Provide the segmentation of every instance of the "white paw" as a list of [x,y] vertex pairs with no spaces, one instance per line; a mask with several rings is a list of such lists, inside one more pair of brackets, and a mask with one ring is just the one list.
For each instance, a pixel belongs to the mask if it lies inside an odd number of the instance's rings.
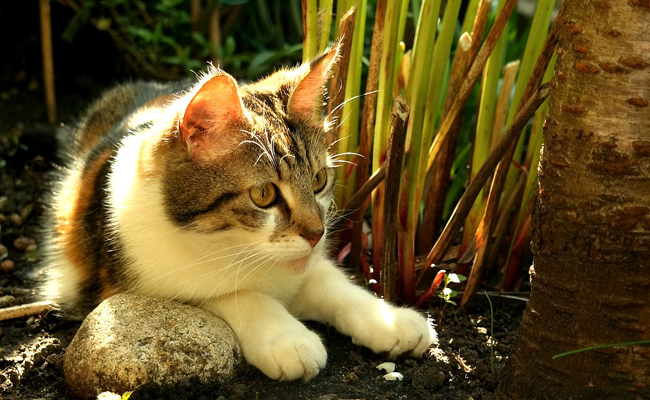
[[387,352],[390,358],[394,358],[401,354],[408,352],[413,356],[421,356],[428,347],[434,342],[435,334],[427,319],[414,310],[403,308],[399,308],[380,302],[380,313],[370,313],[363,315],[358,315],[350,333],[353,339],[353,343],[367,347],[377,353]]
[[265,374],[273,379],[287,381],[301,379],[307,381],[315,377],[326,364],[327,356],[326,351],[319,336],[305,328],[300,330],[286,331],[268,340],[256,349],[255,353],[247,356],[249,362],[257,367]]

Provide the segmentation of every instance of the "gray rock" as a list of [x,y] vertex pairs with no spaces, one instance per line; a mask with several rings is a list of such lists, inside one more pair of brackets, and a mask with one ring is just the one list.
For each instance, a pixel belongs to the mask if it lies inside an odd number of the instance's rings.
[[76,394],[83,397],[94,397],[105,391],[120,393],[134,390],[143,385],[151,382],[162,385],[174,385],[196,377],[203,382],[222,383],[230,380],[243,360],[239,344],[233,331],[225,322],[209,312],[174,301],[131,295],[115,295],[102,303],[86,318],[66,352],[63,366],[66,384]]

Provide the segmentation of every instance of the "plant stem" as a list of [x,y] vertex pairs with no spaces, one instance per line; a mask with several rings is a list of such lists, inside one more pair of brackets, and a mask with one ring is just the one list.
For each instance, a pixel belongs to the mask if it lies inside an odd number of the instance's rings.
[[427,168],[430,168],[440,149],[442,143],[451,129],[455,119],[460,113],[465,102],[469,96],[474,85],[478,79],[486,62],[516,5],[517,0],[506,0],[503,11],[498,16],[489,33],[472,64],[465,80],[456,98],[435,139],[429,150],[429,154]]
[[[373,170],[378,169],[385,161],[389,126],[386,119],[390,114],[390,110],[395,74],[395,65],[393,58],[396,53],[399,40],[397,36],[399,32],[399,13],[402,9],[401,5],[403,0],[387,0],[386,12],[382,42],[382,49],[379,73],[376,116],[374,131],[373,158]],[[374,193],[372,199],[373,269],[378,279],[381,269],[383,236],[384,202],[384,186],[380,185]]]
[[318,53],[321,53],[325,51],[329,43],[332,19],[333,0],[321,0],[321,9],[319,12],[320,41],[318,49]]
[[494,373],[494,338],[494,317],[493,306],[490,298],[486,291],[485,290],[485,295],[488,300],[490,308],[490,319],[491,323],[490,338],[490,342],[491,356],[490,361],[491,373]]
[[[349,153],[356,150],[358,145],[359,133],[359,108],[360,102],[359,98],[361,83],[361,67],[362,61],[366,14],[366,4],[367,0],[357,0],[355,4],[357,11],[352,41],[346,88],[345,93],[345,98],[339,130],[338,153],[340,154]],[[337,180],[342,190],[339,191],[337,197],[339,204],[345,204],[347,200],[353,194],[353,186],[347,184],[348,176],[346,173],[346,168],[339,168],[337,171]]]
[[[456,207],[442,234],[430,252],[425,262],[425,266],[438,263],[441,259],[458,231],[462,222],[478,194],[487,180],[494,170],[499,162],[506,153],[511,143],[518,138],[521,131],[530,117],[534,114],[535,110],[540,106],[550,93],[550,84],[544,84],[537,92],[525,105],[516,116],[512,123],[501,138],[494,150],[490,152],[485,162],[477,174],[475,180],[471,182]],[[423,275],[426,269],[424,267],[420,274]]]
[[315,57],[318,49],[318,33],[317,0],[302,0],[303,30],[303,62],[307,62]]
[[439,0],[425,0],[422,5],[416,37],[410,73],[408,94],[410,93],[409,104],[412,111],[409,123],[407,136],[409,139],[406,162],[405,181],[400,190],[400,199],[398,249],[400,269],[400,296],[407,302],[412,304],[415,299],[414,264],[414,235],[413,198],[418,175],[419,151],[422,144],[423,127],[427,111],[429,82],[431,78],[431,65],[435,48],[435,30],[440,4]]
[[[524,98],[524,92],[534,66],[545,42],[549,26],[555,3],[555,0],[539,0],[537,6],[529,34],[517,79],[515,90],[506,122],[506,126],[512,121],[520,103]],[[506,195],[512,190],[517,178],[518,172],[515,168],[510,168],[505,182],[504,191]],[[520,162],[523,146],[523,140],[519,141],[513,154],[513,159]]]
[[339,133],[338,124],[340,123],[343,110],[342,104],[344,100],[348,78],[353,33],[355,25],[356,11],[356,7],[352,7],[348,12],[344,14],[340,21],[341,43],[341,49],[340,58],[335,67],[329,92],[330,94],[327,111],[327,118],[337,124],[337,128],[332,129],[329,135],[328,140],[330,144],[339,139]]
[[[443,150],[439,155],[432,169],[428,173],[424,185],[424,201],[423,214],[417,248],[421,251],[425,251],[433,246],[436,232],[438,231],[450,180],[449,178],[454,158],[454,151],[460,131],[460,119],[458,117],[443,146]],[[460,38],[451,68],[451,73],[442,114],[442,120],[446,117],[469,67],[468,58],[472,40],[468,33],[463,33]]]
[[[493,134],[492,129],[496,107],[497,89],[502,69],[503,56],[505,48],[505,41],[507,34],[507,24],[504,32],[499,38],[487,62],[486,67],[483,72],[482,88],[475,136],[474,138],[472,159],[469,181],[473,180],[476,172],[489,153]],[[484,190],[478,197],[465,221],[461,244],[461,253],[470,246],[470,242],[476,238],[477,228],[481,222],[485,209],[486,198]],[[505,2],[500,1],[496,13],[501,13]]]
[[386,169],[384,164],[379,169],[375,171],[372,175],[365,183],[355,194],[346,205],[343,209],[351,211],[357,210],[364,205],[368,197],[379,185],[384,180],[386,173]]
[[[376,91],[378,86],[379,74],[387,0],[378,0],[376,8],[368,73],[362,118],[359,137],[359,158],[357,162],[357,172],[355,186],[355,191],[359,191],[368,179],[370,154],[373,138],[374,122],[377,99]],[[363,217],[367,207],[365,201],[354,213],[351,217],[352,222],[351,245],[349,260],[349,267],[354,268],[359,265],[362,249],[361,242],[363,222]]]
[[383,230],[383,245],[384,249],[380,279],[383,298],[387,301],[394,301],[397,297],[397,284],[396,280],[398,271],[395,251],[397,239],[396,223],[402,164],[406,134],[406,128],[409,112],[406,102],[402,96],[398,96],[394,101],[389,135],[388,150],[388,156],[386,162],[386,187],[384,204],[385,216]]

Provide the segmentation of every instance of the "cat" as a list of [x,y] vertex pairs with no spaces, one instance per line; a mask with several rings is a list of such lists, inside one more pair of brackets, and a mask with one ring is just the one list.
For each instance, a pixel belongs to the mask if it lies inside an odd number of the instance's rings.
[[413,309],[395,307],[352,283],[327,255],[327,230],[333,218],[334,162],[328,154],[328,134],[332,122],[322,116],[323,88],[339,56],[339,43],[311,62],[292,69],[282,69],[254,83],[239,85],[228,73],[213,67],[193,84],[126,83],[108,91],[90,107],[69,144],[73,157],[54,196],[45,263],[51,273],[48,295],[64,311],[83,310],[82,316],[103,300],[119,292],[175,299],[201,307],[226,321],[235,332],[246,360],[274,380],[310,380],[326,365],[327,353],[319,336],[299,322],[304,319],[330,324],[359,344],[392,357],[405,353],[420,357],[431,344],[434,336],[430,322]]

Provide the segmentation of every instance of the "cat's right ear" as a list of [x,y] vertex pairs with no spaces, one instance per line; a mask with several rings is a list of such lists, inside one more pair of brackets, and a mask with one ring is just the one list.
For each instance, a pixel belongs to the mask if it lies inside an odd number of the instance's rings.
[[221,155],[234,149],[240,143],[237,139],[239,131],[248,123],[249,117],[243,105],[235,79],[231,75],[219,70],[217,74],[204,83],[189,103],[179,123],[180,138],[193,160],[205,160]]

